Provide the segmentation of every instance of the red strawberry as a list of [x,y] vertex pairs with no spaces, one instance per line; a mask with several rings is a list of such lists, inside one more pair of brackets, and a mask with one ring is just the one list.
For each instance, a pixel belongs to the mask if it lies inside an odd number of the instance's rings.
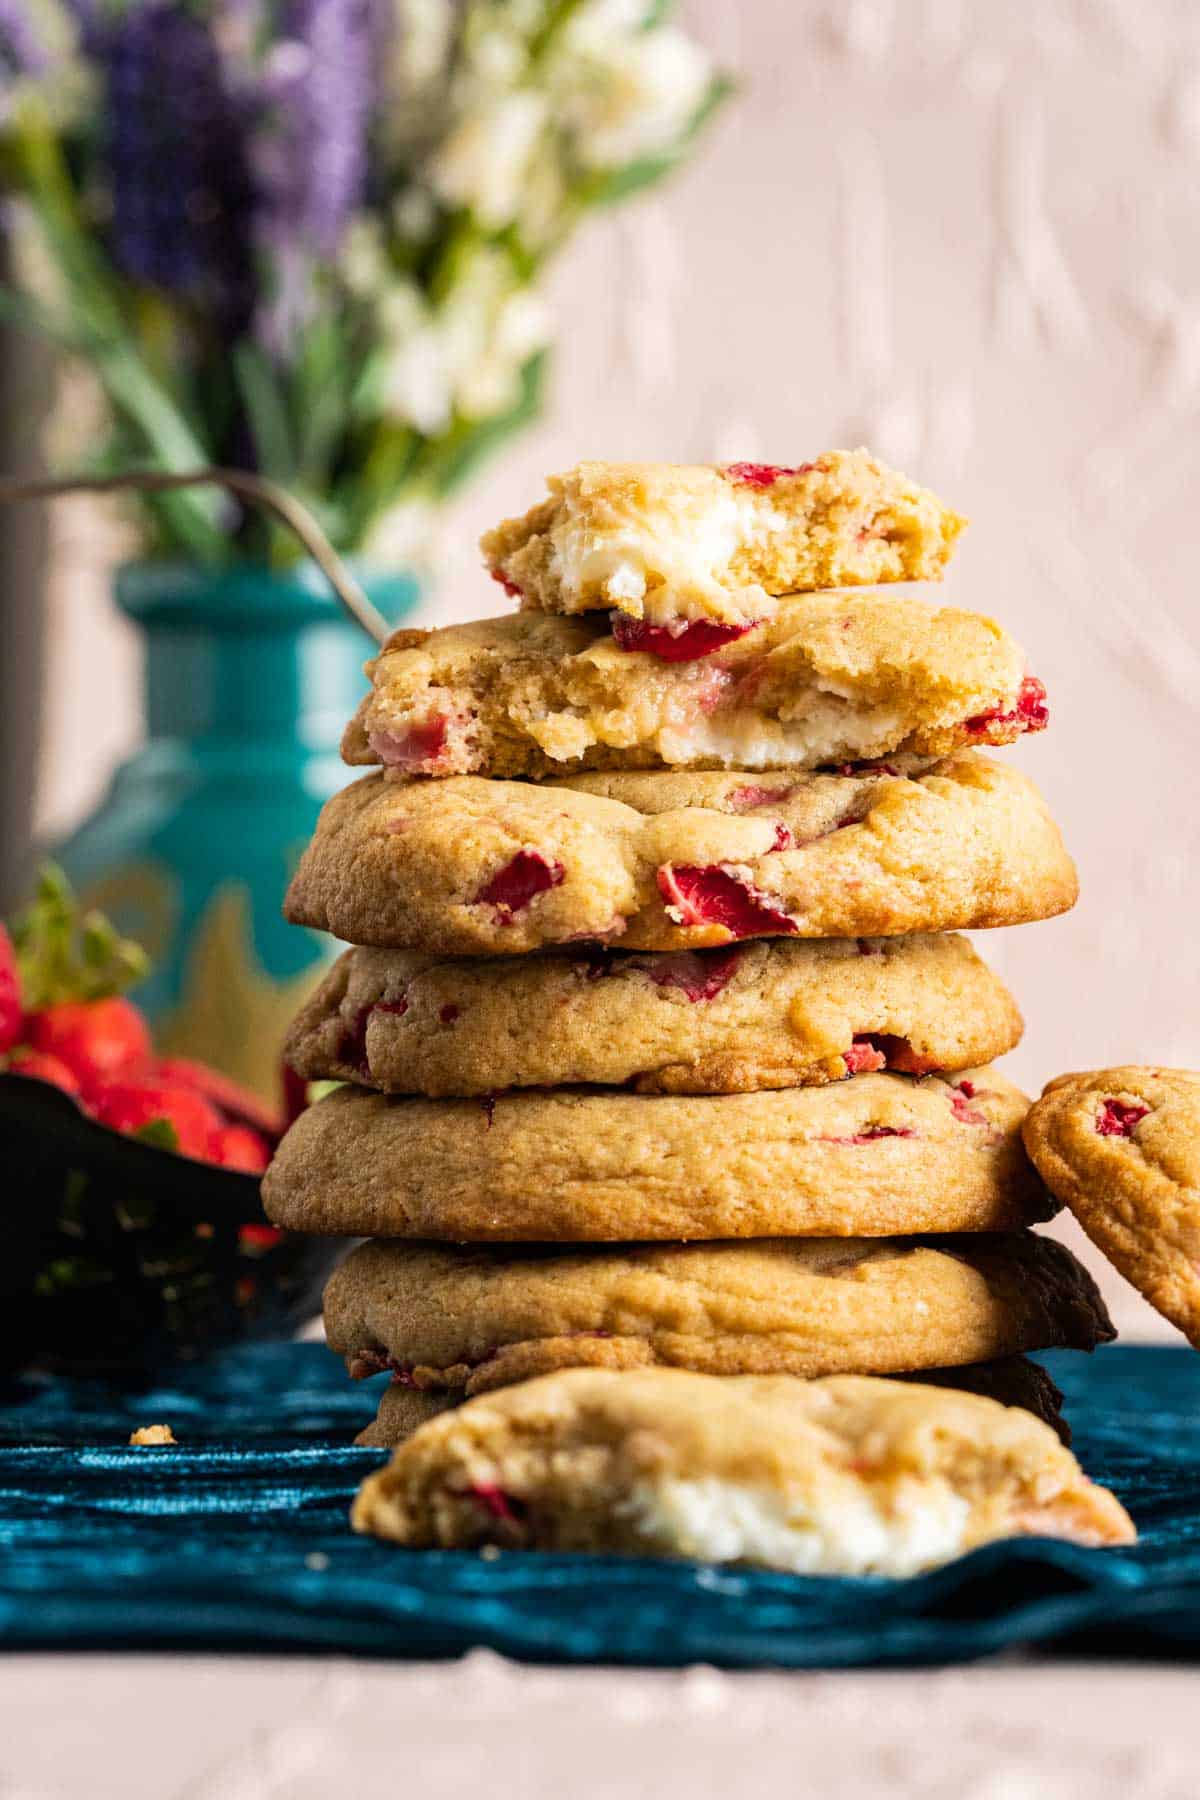
[[284,1234],[281,1230],[266,1224],[249,1223],[240,1227],[238,1234],[239,1247],[244,1250],[254,1252],[266,1251],[275,1247],[282,1239]]
[[236,1124],[225,1127],[218,1133],[213,1149],[213,1156],[222,1166],[252,1174],[261,1174],[271,1161],[271,1149],[266,1139],[258,1132],[245,1125]]
[[139,1076],[148,1069],[152,1050],[151,1036],[145,1018],[131,1002],[117,995],[101,999],[60,1002],[28,1015],[26,1037],[33,1048],[57,1057],[73,1071],[86,1093],[117,1078]]
[[275,1140],[281,1135],[283,1127],[281,1118],[256,1095],[231,1078],[201,1062],[183,1058],[159,1058],[153,1062],[150,1072],[154,1077],[191,1088],[215,1105],[230,1121],[251,1128],[252,1134]]
[[7,1072],[32,1078],[54,1085],[72,1096],[78,1096],[81,1091],[79,1082],[73,1071],[57,1056],[33,1050],[18,1050],[11,1057],[6,1066]]
[[23,1011],[19,976],[13,944],[7,930],[0,923],[0,1053],[6,1051],[19,1041],[23,1032]]
[[117,1080],[95,1090],[89,1097],[93,1114],[101,1124],[127,1135],[139,1135],[201,1161],[218,1161],[218,1145],[224,1128],[219,1113],[201,1096],[180,1084],[148,1078]]

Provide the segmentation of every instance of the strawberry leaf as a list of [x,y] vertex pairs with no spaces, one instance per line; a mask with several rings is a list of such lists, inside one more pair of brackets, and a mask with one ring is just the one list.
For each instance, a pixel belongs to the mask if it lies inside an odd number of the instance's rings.
[[140,1141],[159,1148],[179,1152],[180,1142],[176,1128],[170,1120],[164,1117],[148,1121],[129,1135]]
[[64,1001],[92,1001],[118,994],[147,975],[150,962],[139,945],[121,937],[109,920],[96,910],[81,914],[77,899],[64,873],[53,863],[45,863],[39,872],[32,902],[14,922],[12,932],[26,1011],[37,1011]]

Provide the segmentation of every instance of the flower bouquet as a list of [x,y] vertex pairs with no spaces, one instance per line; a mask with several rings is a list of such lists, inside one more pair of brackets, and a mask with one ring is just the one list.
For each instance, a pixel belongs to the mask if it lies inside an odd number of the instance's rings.
[[[224,465],[269,475],[308,504],[337,548],[385,560],[481,457],[534,415],[544,381],[550,329],[539,289],[545,267],[589,211],[646,187],[679,161],[725,86],[701,48],[667,19],[656,0],[77,0],[0,0],[0,187],[9,199],[10,274],[0,309],[91,371],[106,401],[108,438],[89,464],[94,472]],[[247,560],[284,566],[298,555],[290,533],[211,490],[143,495],[144,550],[218,565]]]

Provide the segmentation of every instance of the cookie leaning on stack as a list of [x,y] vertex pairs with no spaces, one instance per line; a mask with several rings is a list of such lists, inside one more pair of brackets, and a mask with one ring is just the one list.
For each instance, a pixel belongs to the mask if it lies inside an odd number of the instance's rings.
[[[1027,1230],[1054,1208],[1021,1145],[1027,1101],[988,1064],[1018,1041],[1022,1021],[1004,987],[955,931],[1043,919],[1074,904],[1076,875],[1051,818],[1025,777],[978,752],[1046,724],[1045,696],[1013,641],[989,620],[862,584],[939,575],[963,523],[932,496],[858,451],[790,469],[587,465],[552,484],[552,499],[484,539],[492,571],[524,610],[444,632],[399,632],[371,666],[373,689],[345,735],[347,761],[381,765],[329,802],[288,893],[287,916],[353,944],[297,1019],[287,1051],[299,1074],[348,1084],[300,1116],[263,1186],[269,1216],[290,1228],[367,1236],[328,1286],[327,1334],[354,1374],[393,1373],[368,1442],[397,1443],[452,1406],[464,1421],[495,1389],[563,1383],[588,1366],[618,1384],[606,1432],[622,1424],[621,1380],[688,1372],[690,1409],[732,1377],[770,1374],[797,1388],[833,1375],[918,1377],[893,1402],[905,1420],[949,1404],[999,1443],[1009,1402],[1060,1427],[1052,1384],[1023,1355],[1053,1345],[1089,1349],[1113,1334],[1095,1287],[1066,1251]],[[479,1542],[504,1521],[484,1466],[471,1529],[420,1541]],[[798,1423],[795,1456],[812,1461],[815,1439]],[[655,1546],[688,1554],[690,1539],[665,1532]],[[593,1544],[624,1543],[618,1530],[592,1524]],[[1069,1507],[1040,1523],[1071,1536]],[[358,1521],[387,1529],[364,1499]]]

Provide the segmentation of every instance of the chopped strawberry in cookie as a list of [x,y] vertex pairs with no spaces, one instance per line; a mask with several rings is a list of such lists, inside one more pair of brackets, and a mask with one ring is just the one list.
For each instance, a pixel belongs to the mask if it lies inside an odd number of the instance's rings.
[[669,625],[654,625],[615,611],[611,616],[613,638],[618,648],[627,652],[641,651],[650,653],[667,662],[686,662],[702,658],[755,630],[755,624],[728,624],[705,619]]
[[691,952],[665,953],[644,965],[645,974],[654,985],[679,990],[693,1003],[712,1000],[724,989],[735,973],[740,957],[739,949],[734,948],[707,954]]
[[539,851],[523,849],[504,865],[476,895],[472,904],[489,906],[495,909],[503,923],[509,923],[519,913],[524,910],[541,894],[561,884],[565,876],[564,866],[543,856]]
[[718,925],[734,938],[764,935],[784,935],[796,933],[796,922],[747,880],[722,865],[668,865],[659,868],[656,881],[670,919],[680,926]]
[[1097,1115],[1095,1129],[1100,1136],[1131,1138],[1136,1127],[1150,1111],[1149,1105],[1139,1102],[1124,1102],[1114,1098],[1104,1099]]
[[811,462],[795,466],[787,466],[750,462],[736,462],[725,466],[724,473],[726,478],[735,482],[761,489],[771,488],[780,478],[797,476],[810,472],[817,465]]
[[973,735],[983,735],[997,728],[1015,727],[1019,733],[1044,730],[1050,719],[1045,685],[1035,677],[1028,676],[1022,681],[1014,707],[1007,710],[996,708],[965,721],[964,728]]

